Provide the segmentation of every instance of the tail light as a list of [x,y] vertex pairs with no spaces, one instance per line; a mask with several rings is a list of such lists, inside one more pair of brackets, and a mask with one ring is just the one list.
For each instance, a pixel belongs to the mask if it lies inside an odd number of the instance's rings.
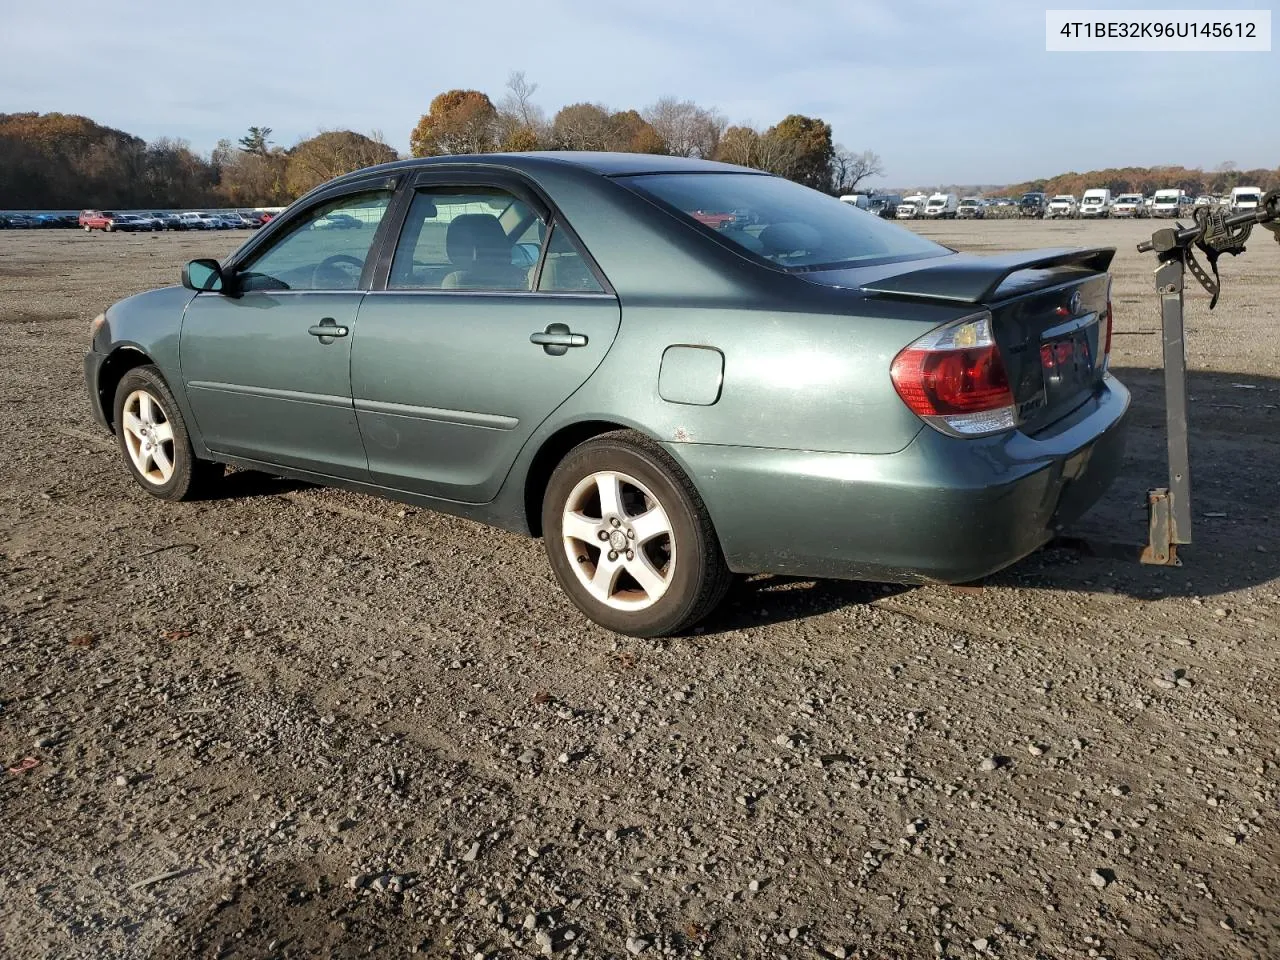
[[1104,345],[1102,356],[1101,368],[1104,373],[1108,370],[1111,350],[1114,324],[1111,294],[1111,281],[1109,277],[1106,308],[1106,325]]
[[932,426],[945,433],[958,436],[976,436],[1004,431],[1017,426],[1017,412],[1004,364],[992,332],[992,315],[983,312],[935,329],[906,347],[893,360],[890,373],[896,391],[908,408]]

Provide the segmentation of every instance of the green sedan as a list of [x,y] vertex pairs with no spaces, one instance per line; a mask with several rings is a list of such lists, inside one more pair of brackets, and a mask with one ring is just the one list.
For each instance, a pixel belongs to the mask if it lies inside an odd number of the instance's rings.
[[127,298],[95,319],[84,369],[94,415],[117,438],[125,467],[147,493],[170,501],[210,495],[226,464],[385,496],[543,538],[551,568],[567,595],[588,617],[616,632],[653,637],[687,630],[718,605],[735,574],[759,572],[909,583],[973,581],[1034,551],[1098,499],[1120,469],[1129,394],[1109,372],[1111,249],[1050,250],[987,257],[965,256],[806,187],[746,168],[681,158],[568,152],[410,160],[358,171],[316,188],[222,262],[195,259],[183,271],[182,284]]

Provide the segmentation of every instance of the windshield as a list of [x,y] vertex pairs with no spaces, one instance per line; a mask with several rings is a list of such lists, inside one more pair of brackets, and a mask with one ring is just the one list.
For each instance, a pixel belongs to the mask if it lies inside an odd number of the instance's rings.
[[1241,193],[1236,195],[1237,202],[1243,201],[1246,202],[1258,202],[1260,194],[1254,192],[1250,192],[1248,193]]
[[[779,177],[763,175],[686,173],[682,174],[650,174],[616,178],[618,182],[648,196],[679,213],[689,223],[731,243],[741,251],[787,269],[810,269],[847,264],[865,264],[943,256],[951,250],[824,194]],[[707,223],[708,213],[728,214],[718,229]]]

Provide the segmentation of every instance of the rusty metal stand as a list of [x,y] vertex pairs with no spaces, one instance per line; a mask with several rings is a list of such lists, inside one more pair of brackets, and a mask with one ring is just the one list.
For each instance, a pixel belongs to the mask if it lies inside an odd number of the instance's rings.
[[[1149,539],[1139,558],[1143,564],[1181,566],[1177,547],[1191,543],[1190,474],[1188,443],[1188,410],[1184,310],[1184,282],[1188,269],[1210,295],[1209,309],[1215,307],[1221,291],[1217,263],[1221,254],[1239,255],[1245,251],[1245,244],[1254,225],[1264,225],[1280,242],[1280,190],[1266,193],[1256,209],[1233,214],[1197,208],[1194,227],[1185,228],[1180,224],[1155,231],[1151,239],[1138,245],[1139,252],[1156,252],[1159,262],[1154,278],[1161,303],[1162,335],[1169,477],[1168,486],[1148,490]],[[1212,270],[1212,277],[1194,258],[1196,247],[1205,255]]]
[[1160,253],[1161,262],[1155,274],[1156,285],[1161,301],[1162,332],[1169,486],[1149,490],[1147,496],[1149,539],[1139,558],[1143,564],[1181,566],[1177,553],[1178,545],[1191,543],[1190,487],[1184,310],[1185,246],[1175,246]]

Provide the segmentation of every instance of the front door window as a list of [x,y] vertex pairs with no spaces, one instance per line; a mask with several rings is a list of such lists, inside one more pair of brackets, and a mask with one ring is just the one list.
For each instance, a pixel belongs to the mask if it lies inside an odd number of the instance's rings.
[[347,195],[321,204],[309,211],[236,272],[242,291],[356,291],[378,227],[392,197],[392,191],[383,189]]

